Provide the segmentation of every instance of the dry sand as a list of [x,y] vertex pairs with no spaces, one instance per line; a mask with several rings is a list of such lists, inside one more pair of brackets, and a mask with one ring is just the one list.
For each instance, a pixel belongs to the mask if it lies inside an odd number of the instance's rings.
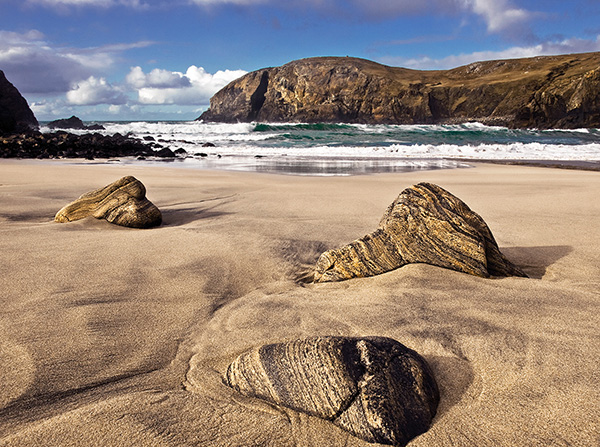
[[[293,446],[368,446],[329,422],[237,395],[219,379],[230,361],[249,347],[298,337],[318,335],[389,336],[421,353],[431,365],[441,389],[441,404],[431,429],[410,446],[600,446],[600,173],[532,167],[477,165],[473,168],[385,175],[322,178],[151,167],[0,160],[0,445],[5,446]],[[410,265],[381,276],[338,283],[301,285],[293,280],[326,249],[337,247],[374,230],[386,208],[404,188],[421,181],[435,182],[460,198],[487,221],[502,251],[529,274],[530,278],[483,279],[427,265]],[[63,225],[51,221],[57,210],[83,193],[110,183],[125,175],[134,175],[146,185],[149,198],[163,211],[164,225],[152,230],[126,229],[91,218]]]

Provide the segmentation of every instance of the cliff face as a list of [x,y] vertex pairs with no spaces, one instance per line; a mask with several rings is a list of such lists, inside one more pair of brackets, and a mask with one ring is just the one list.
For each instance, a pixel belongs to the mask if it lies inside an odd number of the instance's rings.
[[14,85],[7,80],[3,72],[0,69],[0,132],[12,133],[38,127],[38,122],[28,105],[26,100],[22,96]]
[[211,98],[209,109],[200,116],[200,120],[222,122],[332,122],[398,124],[458,123],[472,121],[515,127],[561,128],[600,127],[600,53],[581,54],[480,62],[446,71],[421,71],[386,66],[362,59],[329,57],[313,58],[294,61],[280,67],[267,68],[250,73],[230,83]]

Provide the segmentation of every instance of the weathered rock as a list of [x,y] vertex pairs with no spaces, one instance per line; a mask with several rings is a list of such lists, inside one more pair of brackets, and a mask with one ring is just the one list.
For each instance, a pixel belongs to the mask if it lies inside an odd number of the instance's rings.
[[66,119],[61,119],[50,122],[46,125],[51,129],[67,129],[90,130],[102,130],[105,128],[101,125],[97,124],[86,126],[81,119],[75,116],[71,116],[70,118]]
[[439,400],[438,388],[432,372],[423,358],[417,353],[392,339],[380,337],[353,338],[347,337],[314,337],[283,343],[265,345],[242,354],[230,365],[224,377],[224,382],[244,395],[261,398],[267,401],[328,420],[363,440],[388,444],[404,445],[414,437],[427,431],[436,413]]
[[15,86],[7,80],[3,71],[0,70],[0,132],[13,133],[38,128],[38,122],[26,101]]
[[177,156],[176,155],[171,149],[167,148],[163,148],[153,154],[154,156],[162,158],[174,158]]
[[282,66],[262,69],[248,74],[228,84],[211,98],[209,109],[200,116],[199,120],[223,122],[337,122],[383,124],[429,124],[460,123],[473,121],[510,127],[569,128],[600,126],[600,53],[588,53],[507,60],[478,62],[450,70],[422,71],[387,66],[366,60],[344,57],[326,57],[297,60]]
[[484,220],[459,199],[439,186],[429,183],[420,183],[404,190],[388,208],[375,231],[343,247],[323,253],[317,261],[314,278],[315,282],[338,281],[356,277],[372,276],[389,271],[410,263],[426,263],[482,277],[497,276],[527,276],[501,253],[493,236]]
[[64,207],[56,214],[55,221],[63,223],[78,220],[90,216],[99,219],[103,218],[112,223],[123,226],[138,228],[148,228],[160,225],[162,221],[162,215],[158,208],[145,197],[146,189],[140,181],[131,176],[127,176],[100,189],[83,194],[79,199]]

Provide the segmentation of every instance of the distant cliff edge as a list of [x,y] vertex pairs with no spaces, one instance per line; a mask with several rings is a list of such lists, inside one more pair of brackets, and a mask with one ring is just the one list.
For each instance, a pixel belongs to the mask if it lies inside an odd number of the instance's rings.
[[210,108],[197,119],[214,122],[335,122],[381,124],[438,124],[476,121],[492,125],[500,125],[517,128],[563,128],[600,127],[600,52],[519,59],[478,62],[450,70],[424,71],[385,66],[368,60],[346,57],[321,57],[298,60],[279,67],[266,68],[252,72],[228,84],[210,99]]

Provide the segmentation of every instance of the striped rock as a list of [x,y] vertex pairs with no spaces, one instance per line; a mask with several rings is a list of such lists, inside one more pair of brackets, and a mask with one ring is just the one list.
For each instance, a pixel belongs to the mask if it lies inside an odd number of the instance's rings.
[[224,382],[244,395],[263,399],[270,402],[328,420],[364,441],[398,445],[404,445],[413,438],[427,431],[435,415],[439,399],[438,387],[429,366],[419,354],[392,339],[380,337],[352,338],[347,337],[313,337],[289,342],[265,345],[242,354],[230,365],[224,377]]
[[73,202],[62,208],[55,216],[55,221],[63,223],[78,220],[90,216],[99,219],[103,218],[112,223],[123,226],[138,228],[148,228],[160,225],[162,221],[162,216],[159,209],[145,197],[146,189],[140,181],[131,176],[126,176],[103,188],[86,193]]
[[321,255],[316,264],[314,278],[315,282],[338,281],[351,278],[377,275],[397,268],[409,263],[426,263],[482,277],[497,276],[527,276],[519,268],[511,263],[500,251],[490,230],[482,218],[459,199],[439,186],[429,183],[420,183],[404,190],[388,208],[375,231],[341,248],[327,251]]

